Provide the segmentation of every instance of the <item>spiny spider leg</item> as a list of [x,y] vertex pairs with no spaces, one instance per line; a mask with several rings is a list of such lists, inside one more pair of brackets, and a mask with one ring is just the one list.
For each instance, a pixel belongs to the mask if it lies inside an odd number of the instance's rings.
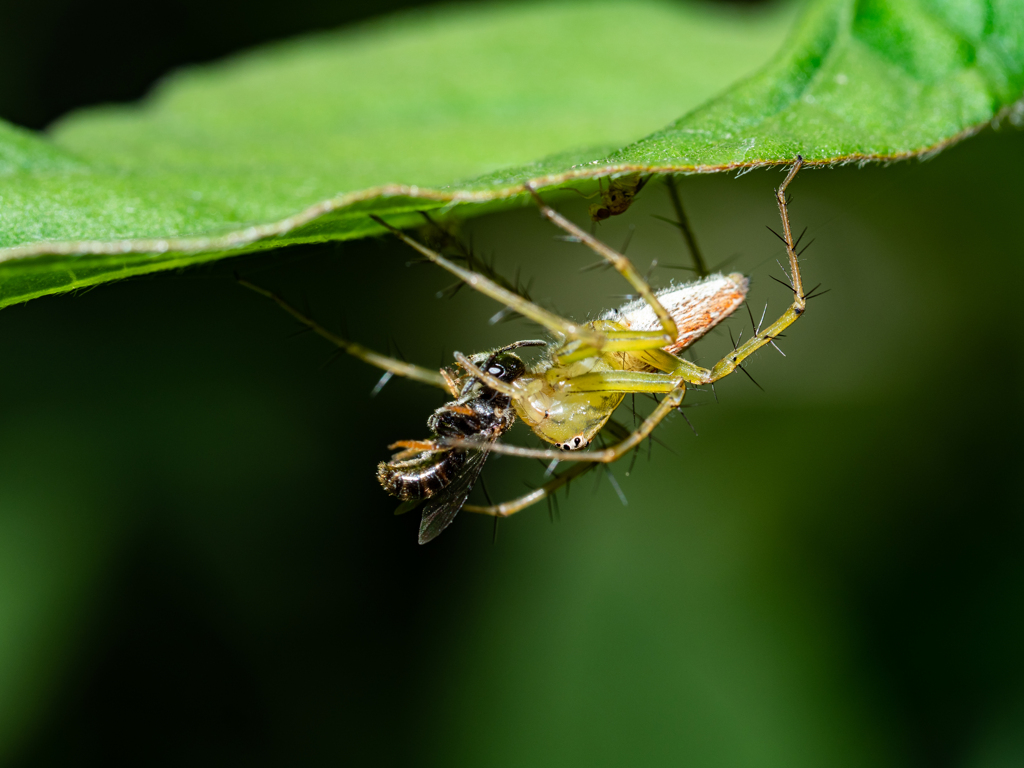
[[507,517],[548,497],[577,477],[592,469],[597,465],[590,463],[576,464],[529,493],[515,499],[495,505],[479,505],[467,504],[462,508],[468,512],[490,515],[497,517]]
[[[806,303],[788,212],[786,189],[804,163],[799,155],[787,176],[775,193],[783,228],[783,236],[789,258],[794,301],[781,317],[767,328],[760,330],[710,369],[704,368],[662,350],[654,350],[645,354],[663,373],[613,371],[585,374],[564,382],[565,390],[601,392],[663,392],[668,394],[658,407],[629,438],[604,451],[565,452],[510,446],[499,443],[489,446],[492,452],[532,458],[587,462],[613,461],[644,438],[669,411],[681,402],[684,384],[711,384],[735,371],[747,357],[776,338],[804,312]],[[472,447],[472,441],[462,441],[466,447]]]
[[649,341],[650,345],[646,347],[631,347],[631,349],[658,348],[675,342],[678,332],[675,321],[657,298],[649,285],[637,271],[629,259],[582,229],[545,204],[533,186],[528,183],[524,186],[534,199],[544,217],[604,258],[626,279],[653,310],[661,325],[662,333],[652,332],[643,332],[643,336],[632,336],[637,340]]
[[482,382],[492,389],[510,397],[516,397],[518,394],[513,386],[484,371],[477,366],[467,357],[460,352],[456,351],[454,357],[460,366],[478,380]]
[[[611,463],[641,443],[667,415],[681,404],[685,391],[681,388],[670,393],[633,433],[618,443],[600,451],[581,453],[546,451],[521,448],[495,443],[491,445],[491,450],[514,455],[543,458],[555,458],[580,462],[542,486],[521,497],[510,501],[488,506],[467,505],[463,508],[467,511],[503,517],[507,517],[538,502],[556,491],[571,480],[585,473],[596,463]],[[462,441],[468,447],[473,445],[473,441]]]
[[371,215],[370,218],[393,233],[397,237],[431,261],[462,280],[472,288],[494,299],[540,325],[555,333],[600,349],[606,343],[603,335],[542,308],[480,274],[464,268],[414,240],[376,216]]
[[697,385],[712,384],[735,371],[747,357],[774,340],[804,313],[808,296],[804,293],[797,252],[789,217],[786,189],[804,163],[803,157],[798,155],[786,178],[776,191],[776,199],[782,223],[783,234],[781,238],[786,246],[790,268],[791,288],[794,296],[792,305],[771,325],[757,332],[709,369],[700,366],[662,350],[654,350],[644,353],[647,359],[664,374],[623,371],[613,371],[580,376],[564,383],[566,390],[601,392],[670,392],[682,382]]
[[[455,264],[438,253],[407,236],[378,217],[371,215],[371,219],[392,232],[395,236],[439,266],[463,280],[467,285],[555,333],[571,341],[558,356],[559,361],[565,363],[593,356],[602,352],[646,350],[655,349],[665,345],[665,335],[656,331],[613,330],[601,333],[549,312],[483,275]],[[674,332],[678,332],[674,323],[669,316]],[[615,252],[594,240],[611,253]]]
[[371,365],[397,375],[441,388],[450,393],[451,389],[443,376],[438,372],[381,354],[353,342],[349,341],[329,330],[319,323],[301,312],[272,291],[256,285],[241,277],[236,277],[238,283],[267,298],[272,300],[301,323],[313,331],[349,354]]
[[799,267],[799,259],[789,217],[786,190],[805,162],[799,154],[783,182],[776,190],[776,198],[782,224],[784,240],[789,260],[791,284],[794,297],[792,305],[773,323],[768,327],[758,331],[744,343],[720,361],[711,370],[701,369],[704,379],[697,384],[712,383],[735,371],[745,359],[762,347],[771,342],[802,315],[806,308],[807,297],[803,290],[802,279]]
[[694,262],[694,269],[699,278],[710,275],[684,210],[675,181],[674,175],[668,173],[665,177],[665,182],[669,192],[670,200],[677,217],[677,226],[681,233]]
[[[559,451],[540,449],[534,449],[495,442],[488,445],[490,452],[523,457],[551,460],[597,463],[610,463],[615,461],[628,451],[643,441],[665,417],[681,404],[685,393],[684,385],[680,385],[677,389],[672,390],[628,437],[605,449],[590,451]],[[470,439],[438,441],[446,447],[481,448],[481,442]]]

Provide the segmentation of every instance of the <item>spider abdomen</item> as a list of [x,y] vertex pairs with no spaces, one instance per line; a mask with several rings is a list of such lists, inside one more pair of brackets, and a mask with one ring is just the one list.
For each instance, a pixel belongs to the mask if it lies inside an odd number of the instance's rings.
[[[725,275],[719,273],[682,285],[674,286],[657,292],[657,297],[677,325],[677,337],[674,343],[664,347],[665,351],[677,354],[701,337],[734,312],[745,300],[749,287],[749,279],[738,272]],[[642,298],[603,314],[602,319],[613,321],[630,330],[654,330],[660,327],[660,322],[650,305]]]

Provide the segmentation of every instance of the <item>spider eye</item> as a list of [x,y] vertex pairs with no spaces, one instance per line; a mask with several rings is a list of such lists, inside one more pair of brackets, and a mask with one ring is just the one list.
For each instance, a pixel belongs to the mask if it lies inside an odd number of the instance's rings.
[[488,368],[487,373],[494,376],[502,376],[505,372],[504,368],[498,365],[493,365]]

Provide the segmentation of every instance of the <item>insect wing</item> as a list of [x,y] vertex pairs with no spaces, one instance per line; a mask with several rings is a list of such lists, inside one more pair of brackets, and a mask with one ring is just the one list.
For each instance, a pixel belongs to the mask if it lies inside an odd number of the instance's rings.
[[465,503],[481,472],[490,449],[490,442],[480,450],[471,452],[458,476],[439,494],[429,499],[423,507],[418,541],[421,545],[429,542],[441,533],[451,522]]
[[424,499],[420,498],[413,499],[410,499],[403,502],[395,509],[394,515],[399,516],[414,510],[423,503]]

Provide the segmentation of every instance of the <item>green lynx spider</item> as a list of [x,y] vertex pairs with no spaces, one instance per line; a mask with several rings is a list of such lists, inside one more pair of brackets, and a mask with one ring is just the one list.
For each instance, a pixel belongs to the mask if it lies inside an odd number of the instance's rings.
[[[480,292],[547,329],[555,338],[548,360],[528,367],[527,374],[510,385],[488,374],[459,352],[455,356],[461,369],[490,388],[510,396],[517,413],[541,439],[564,448],[558,451],[520,447],[494,442],[486,446],[492,452],[547,460],[579,462],[523,497],[494,505],[464,505],[465,510],[504,518],[542,500],[597,463],[612,463],[640,445],[666,416],[681,405],[687,385],[711,385],[735,371],[747,357],[774,340],[804,313],[808,297],[804,291],[788,210],[787,188],[804,163],[798,155],[785,179],[775,192],[789,264],[793,302],[776,321],[753,335],[710,368],[704,368],[671,352],[689,344],[680,340],[680,327],[630,261],[547,206],[531,185],[526,185],[544,217],[605,258],[630,284],[654,314],[650,329],[628,330],[609,318],[580,324],[551,313],[483,275],[458,265],[378,218],[373,219],[431,261]],[[437,372],[379,354],[338,336],[267,291],[242,280],[245,285],[274,300],[298,320],[351,355],[392,374],[431,384],[453,394],[453,377],[446,371]],[[632,433],[608,419],[628,393],[664,394],[664,398]],[[580,451],[566,449],[585,447],[604,428],[620,441],[602,450]],[[540,412],[537,403],[571,404],[564,419],[550,419]],[[737,307],[746,293],[746,281],[738,274],[718,280],[742,279],[741,299],[692,337],[696,338]],[[442,448],[480,446],[471,439],[448,441]]]

